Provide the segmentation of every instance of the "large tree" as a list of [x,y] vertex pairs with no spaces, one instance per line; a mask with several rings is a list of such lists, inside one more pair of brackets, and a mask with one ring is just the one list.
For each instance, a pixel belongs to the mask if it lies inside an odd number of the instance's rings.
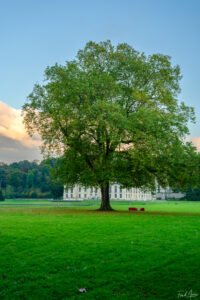
[[[45,154],[56,154],[62,157],[58,160],[59,174],[64,183],[71,185],[78,183],[88,186],[100,186],[102,197],[101,210],[111,210],[109,198],[109,182],[118,182],[125,186],[130,186],[153,188],[156,181],[163,186],[174,183],[178,180],[179,156],[186,157],[195,151],[190,144],[184,143],[184,137],[188,132],[187,121],[194,118],[193,109],[178,101],[177,96],[180,90],[179,83],[181,78],[179,66],[172,66],[169,56],[158,54],[147,56],[138,52],[126,44],[120,44],[115,47],[108,41],[99,43],[89,42],[84,49],[79,51],[74,61],[68,62],[63,66],[57,64],[46,69],[45,74],[46,82],[42,85],[36,84],[26,103],[23,108],[25,124],[29,133],[38,132],[43,140],[43,150]],[[175,175],[172,181],[171,174]]]

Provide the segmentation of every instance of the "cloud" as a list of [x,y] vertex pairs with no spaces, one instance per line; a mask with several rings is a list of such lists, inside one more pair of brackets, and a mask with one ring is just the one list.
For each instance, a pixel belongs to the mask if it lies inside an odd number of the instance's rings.
[[198,151],[200,151],[200,137],[191,137],[191,140],[193,144],[194,144]]
[[36,135],[32,138],[27,134],[23,123],[23,119],[21,115],[21,110],[11,107],[4,103],[0,101],[0,161],[7,162],[17,161],[26,159],[30,160],[39,159],[41,158],[39,147],[41,144],[40,136]]
[[37,160],[41,160],[41,156],[39,148],[33,147],[34,148],[27,147],[21,143],[22,142],[7,137],[1,136],[0,137],[0,162],[8,163],[20,161],[25,160],[31,160],[29,161]]
[[36,135],[32,138],[27,134],[23,123],[23,119],[21,115],[21,111],[22,110],[13,108],[2,102],[0,102],[0,136],[3,136],[11,138],[11,139],[19,141],[24,145],[31,148],[34,147],[38,147],[42,144],[41,143],[39,136]]

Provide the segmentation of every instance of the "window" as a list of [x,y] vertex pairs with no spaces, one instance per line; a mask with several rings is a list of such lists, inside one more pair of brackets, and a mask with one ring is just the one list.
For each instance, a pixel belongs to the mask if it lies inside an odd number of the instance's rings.
[[120,186],[119,190],[120,188],[120,198],[122,198],[122,187]]

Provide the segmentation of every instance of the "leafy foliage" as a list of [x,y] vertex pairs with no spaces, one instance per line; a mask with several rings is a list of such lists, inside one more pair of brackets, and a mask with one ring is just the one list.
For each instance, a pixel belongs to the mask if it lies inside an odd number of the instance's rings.
[[191,201],[200,201],[200,189],[199,187],[197,188],[189,188],[186,190],[185,199]]
[[63,193],[63,185],[56,180],[51,174],[52,173],[52,169],[55,163],[55,159],[42,161],[41,163],[25,161],[16,162],[9,165],[5,164],[0,164],[0,182],[1,184],[0,189],[0,193],[2,189],[6,198],[58,198],[62,197]]
[[[184,137],[188,133],[187,122],[194,119],[193,109],[178,101],[177,96],[180,90],[179,83],[181,75],[179,66],[172,66],[169,56],[158,54],[147,56],[138,52],[127,44],[120,44],[114,47],[109,40],[98,44],[93,42],[87,43],[84,49],[79,51],[75,60],[68,62],[63,66],[57,64],[46,69],[45,74],[46,83],[42,85],[36,84],[33,91],[29,96],[29,102],[23,106],[24,119],[28,132],[32,135],[36,130],[42,137],[44,154],[52,154],[63,155],[58,162],[58,173],[64,183],[72,184],[77,183],[87,185],[100,186],[102,193],[103,209],[109,209],[109,197],[108,190],[109,182],[118,182],[126,186],[133,186],[154,188],[156,180],[161,186],[172,185],[184,186],[187,182],[186,169],[190,167],[187,160],[190,156],[196,160],[195,150],[190,143],[184,143]],[[185,180],[181,179],[184,172]]]
[[4,201],[5,199],[4,195],[3,194],[1,189],[0,192],[0,201]]

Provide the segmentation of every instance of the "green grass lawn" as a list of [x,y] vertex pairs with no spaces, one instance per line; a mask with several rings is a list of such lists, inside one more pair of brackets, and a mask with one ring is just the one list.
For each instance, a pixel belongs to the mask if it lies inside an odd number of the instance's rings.
[[[72,204],[68,203],[63,207],[52,207],[31,207],[0,206],[0,299],[7,299],[11,300],[20,299],[48,300],[89,299],[125,299],[159,299],[178,299],[178,291],[187,292],[191,290],[199,296],[191,299],[200,299],[200,203],[182,202],[166,202],[128,203],[116,202],[112,205],[119,211],[110,213],[98,212],[94,210],[99,205],[81,206],[77,203]],[[127,211],[128,206],[145,207],[145,213],[131,213]],[[78,288],[86,288],[87,293],[79,293]]]
[[51,201],[44,199],[7,199],[4,201],[0,202],[0,205],[8,205],[13,204],[11,205],[26,204],[47,204],[51,202]]

